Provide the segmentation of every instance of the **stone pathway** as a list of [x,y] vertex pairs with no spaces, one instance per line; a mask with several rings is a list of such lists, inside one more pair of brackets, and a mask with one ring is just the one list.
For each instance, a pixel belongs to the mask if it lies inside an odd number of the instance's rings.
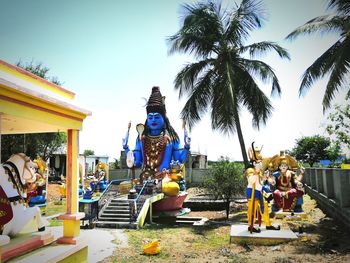
[[[114,250],[118,247],[123,248],[128,247],[128,240],[126,235],[123,229],[112,229],[97,228],[93,229],[81,229],[81,237],[88,239],[88,263],[95,263],[101,261],[106,258],[112,255]],[[48,227],[47,230],[51,230],[55,237],[61,237],[63,234],[63,226],[57,227]],[[112,241],[117,240],[114,242]]]

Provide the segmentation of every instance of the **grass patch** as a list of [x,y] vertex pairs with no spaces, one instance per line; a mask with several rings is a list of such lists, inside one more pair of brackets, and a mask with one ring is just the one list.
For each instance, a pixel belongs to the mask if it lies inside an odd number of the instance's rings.
[[50,227],[59,226],[63,226],[63,222],[62,220],[52,219],[50,220],[49,221],[50,224],[49,225]]
[[[222,227],[218,228],[204,227],[197,228],[189,227],[166,226],[158,225],[153,225],[137,230],[125,230],[128,240],[129,247],[118,249],[112,257],[110,257],[102,262],[166,262],[201,262],[203,255],[212,254],[214,259],[216,254],[225,251],[230,247],[229,240],[230,227]],[[143,242],[152,240],[157,239],[160,243],[161,251],[158,255],[150,256],[144,255],[142,249]],[[229,254],[221,255],[225,262],[243,262],[241,257],[232,253]]]
[[48,202],[46,205],[46,211],[45,216],[49,216],[57,214],[64,213],[66,212],[66,201],[64,200],[62,201],[58,201]]

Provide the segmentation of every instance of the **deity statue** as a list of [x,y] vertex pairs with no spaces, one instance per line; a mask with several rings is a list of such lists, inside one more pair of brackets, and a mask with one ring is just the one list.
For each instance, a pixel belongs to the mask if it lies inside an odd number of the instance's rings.
[[270,175],[268,180],[271,185],[274,185],[275,189],[273,193],[274,201],[274,210],[278,211],[291,212],[302,212],[302,206],[303,201],[302,197],[304,193],[304,187],[303,189],[302,179],[304,172],[304,168],[301,167],[299,175],[291,170],[293,166],[296,171],[297,165],[297,161],[289,155],[286,155],[284,151],[281,151],[280,154],[275,156],[271,158],[270,163],[271,165],[278,166],[278,170]]
[[[180,167],[185,161],[190,149],[190,139],[185,129],[184,132],[184,147],[181,146],[179,136],[171,125],[166,114],[165,99],[160,92],[159,87],[153,87],[152,92],[146,105],[147,117],[145,124],[138,124],[136,128],[139,134],[136,140],[135,151],[130,151],[128,144],[128,132],[123,141],[123,147],[128,157],[128,166],[133,166],[137,168],[142,167],[140,178],[141,183],[145,180],[150,179],[158,181],[163,181],[163,191],[174,192],[171,188],[180,186],[176,182],[181,179],[173,174],[172,171],[180,171]],[[165,186],[166,182],[172,184]]]
[[267,230],[280,230],[280,226],[273,226],[270,220],[268,203],[271,199],[271,194],[268,185],[264,184],[267,178],[265,174],[262,174],[262,163],[263,159],[261,153],[261,149],[254,147],[254,141],[251,148],[249,148],[248,153],[251,163],[252,167],[248,168],[245,172],[247,178],[248,184],[246,190],[246,195],[248,202],[248,222],[249,226],[248,229],[250,233],[254,232],[259,233],[261,228],[254,227],[254,225],[257,218],[259,226],[260,227],[262,219],[265,222]]

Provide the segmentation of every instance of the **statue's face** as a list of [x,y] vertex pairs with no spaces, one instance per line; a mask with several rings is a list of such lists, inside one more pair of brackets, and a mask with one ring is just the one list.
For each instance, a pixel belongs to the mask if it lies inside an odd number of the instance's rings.
[[262,168],[262,161],[260,160],[258,160],[254,162],[254,166],[256,170],[260,171]]
[[164,120],[163,116],[159,113],[149,113],[147,116],[147,124],[149,129],[152,130],[158,130],[163,129],[164,125]]
[[288,169],[288,165],[284,163],[282,163],[279,167],[281,172],[286,172]]

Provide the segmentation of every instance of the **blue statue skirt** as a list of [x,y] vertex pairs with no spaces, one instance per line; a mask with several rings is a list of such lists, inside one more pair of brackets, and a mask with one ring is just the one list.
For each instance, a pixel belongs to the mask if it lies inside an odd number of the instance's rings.
[[[261,191],[257,190],[255,190],[254,195],[254,199],[259,201],[260,206],[261,210],[262,215],[264,212],[264,201],[263,196]],[[248,201],[251,199],[252,195],[252,188],[246,188],[246,197]]]

